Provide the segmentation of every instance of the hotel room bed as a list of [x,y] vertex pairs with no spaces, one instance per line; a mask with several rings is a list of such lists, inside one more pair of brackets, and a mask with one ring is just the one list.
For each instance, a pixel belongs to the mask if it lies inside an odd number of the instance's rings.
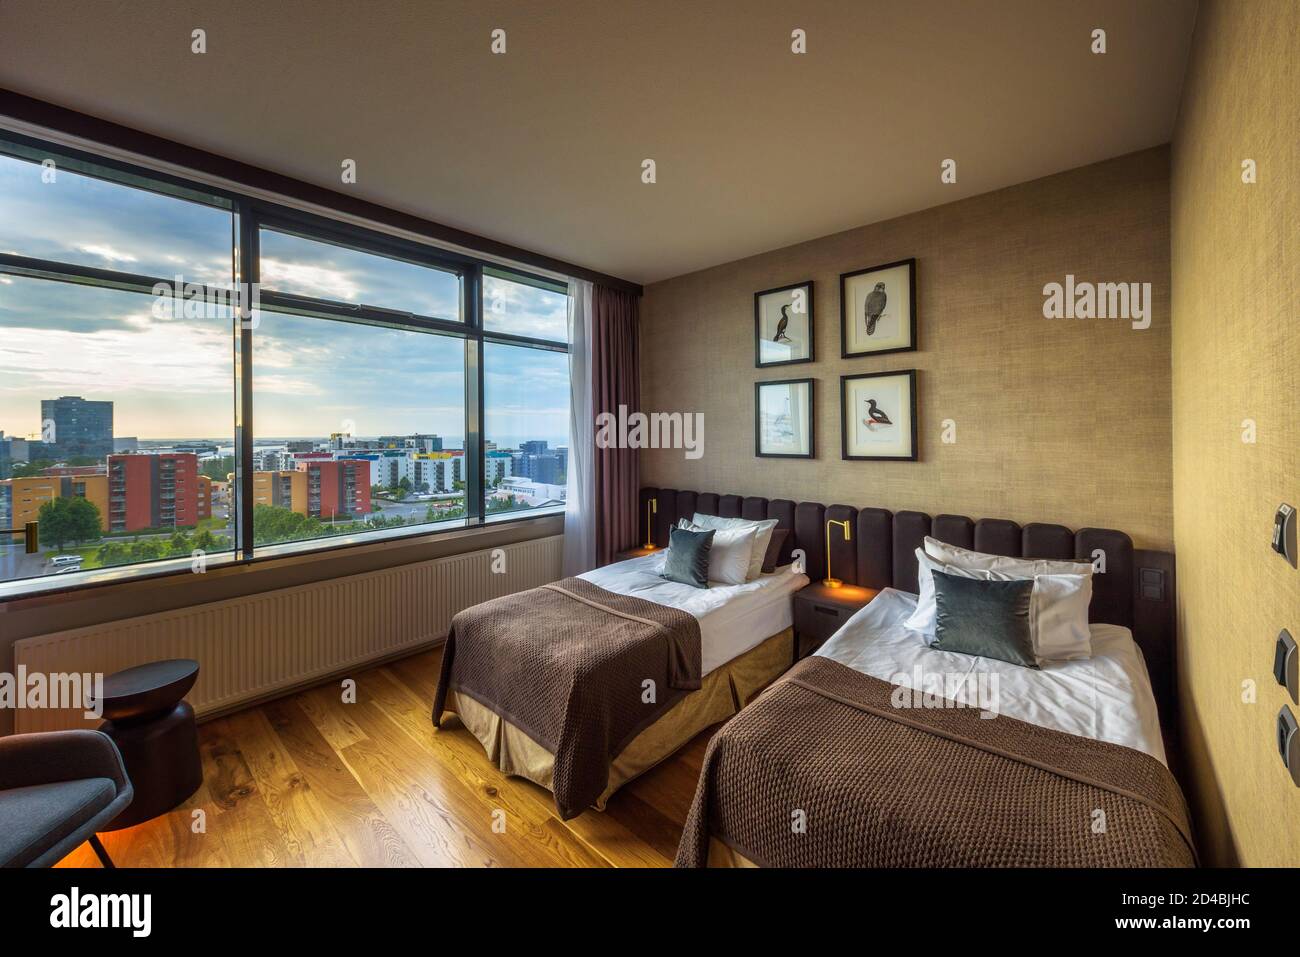
[[[724,727],[711,741],[677,859],[678,866],[1190,866],[1195,860],[1185,804],[1165,761],[1157,709],[1142,654],[1127,627],[1093,622],[1091,659],[1047,662],[1040,671],[986,658],[935,650],[902,624],[916,607],[917,596],[887,588],[844,625],[815,656],[797,666]],[[936,707],[909,689],[952,697],[962,676],[983,677],[985,695],[968,682],[964,708]],[[945,694],[930,676],[951,676]],[[981,717],[981,707],[990,704],[997,715]]]
[[786,565],[743,584],[695,588],[658,577],[661,553],[617,563],[551,585],[487,602],[457,616],[446,644],[433,717],[436,726],[449,711],[481,742],[490,760],[507,773],[524,777],[552,791],[562,818],[574,817],[590,805],[601,809],[616,789],[672,754],[706,727],[727,720],[788,667],[792,652],[792,595],[809,580]]

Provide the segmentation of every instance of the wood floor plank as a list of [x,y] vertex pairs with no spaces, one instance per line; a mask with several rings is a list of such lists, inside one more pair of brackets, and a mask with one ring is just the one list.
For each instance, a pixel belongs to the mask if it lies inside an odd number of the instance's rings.
[[434,761],[454,772],[469,791],[478,797],[480,806],[490,819],[495,812],[503,812],[506,830],[538,846],[526,852],[541,866],[608,866],[608,861],[594,852],[560,822],[547,792],[535,786],[523,789],[521,780],[509,778],[486,761],[480,745],[469,732],[461,728],[444,732],[433,729],[427,702],[389,669],[383,668],[373,674],[387,680],[387,686],[376,681],[368,684],[367,689],[387,715]]
[[301,699],[283,699],[266,705],[264,709],[271,726],[301,772],[324,812],[335,825],[353,860],[365,867],[416,867],[419,861],[402,838],[382,814],[338,754],[325,739],[300,705]]
[[236,742],[235,729],[228,717],[204,724],[200,730],[200,751],[206,784],[217,813],[208,816],[207,834],[218,839],[227,858],[237,866],[258,867],[304,866],[306,860],[290,847],[285,835],[275,823],[260,796],[252,774]]
[[241,751],[263,801],[290,848],[298,851],[306,865],[330,867],[354,866],[358,863],[351,855],[333,822],[324,811],[304,776],[271,726],[264,707],[237,713],[229,718],[233,732],[241,740]]
[[331,747],[337,751],[365,738],[364,732],[355,724],[343,703],[341,686],[335,682],[302,692],[293,697]]
[[[672,861],[611,816],[590,808],[582,814],[563,823],[564,827],[594,853],[614,867],[667,867]],[[553,796],[546,790],[524,779],[507,777],[488,761],[478,741],[461,726],[457,733],[444,735],[442,731],[433,736],[435,740],[444,742],[455,758],[495,780],[520,791],[525,798],[540,804],[549,815],[555,813]],[[388,665],[385,669],[431,705],[438,679],[442,648],[401,659]],[[460,723],[452,718],[452,727]]]
[[465,804],[471,800],[460,784],[438,771],[372,703],[360,702],[353,706],[367,727],[368,739],[346,747],[341,754],[369,795],[425,866],[464,866],[471,867],[520,866],[526,863],[510,853],[510,848],[491,836],[490,821],[485,824],[474,809],[465,814]]
[[[356,674],[357,703],[344,703],[338,681],[201,724],[199,737],[205,784],[179,808],[136,827],[101,835],[109,852],[120,866],[405,866],[670,867],[712,728],[613,797],[605,813],[591,809],[568,821],[560,821],[551,793],[527,780],[507,776],[489,761],[477,739],[454,719],[435,732],[429,714],[441,662],[441,649],[433,649]],[[75,849],[58,866],[99,867],[88,844]],[[195,810],[204,811],[206,832],[193,829]]]

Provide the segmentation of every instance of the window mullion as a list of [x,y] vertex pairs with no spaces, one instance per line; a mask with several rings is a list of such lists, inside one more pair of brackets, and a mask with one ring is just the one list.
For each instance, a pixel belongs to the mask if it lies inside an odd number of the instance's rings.
[[241,204],[238,210],[238,289],[248,291],[247,295],[241,294],[234,318],[234,330],[236,346],[236,418],[235,481],[232,490],[232,507],[236,509],[236,549],[242,559],[251,560],[254,555],[253,507],[254,501],[253,356],[253,297],[251,292],[259,281],[258,223],[252,212]]
[[464,273],[464,313],[467,325],[472,332],[466,343],[466,364],[465,387],[466,393],[464,459],[467,524],[483,524],[485,518],[484,431],[485,424],[484,403],[484,364],[481,307],[482,267],[473,267]]

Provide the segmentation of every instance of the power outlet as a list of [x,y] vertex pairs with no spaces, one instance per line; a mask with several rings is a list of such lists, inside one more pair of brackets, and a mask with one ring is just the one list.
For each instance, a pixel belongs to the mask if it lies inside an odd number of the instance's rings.
[[1288,769],[1295,784],[1300,787],[1300,727],[1290,709],[1284,705],[1278,714],[1277,723],[1277,744],[1283,764]]

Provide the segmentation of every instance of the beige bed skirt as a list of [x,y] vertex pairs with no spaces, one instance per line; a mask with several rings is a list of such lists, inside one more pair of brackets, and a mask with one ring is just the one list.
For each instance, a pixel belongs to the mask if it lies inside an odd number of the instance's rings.
[[[608,785],[595,804],[602,811],[609,797],[624,784],[666,759],[705,729],[728,719],[791,666],[793,650],[793,630],[789,627],[705,676],[700,689],[685,696],[659,719],[636,736],[612,762]],[[448,691],[444,710],[455,713],[463,725],[480,741],[489,759],[505,773],[526,778],[550,790],[555,756],[520,729],[475,699]]]

